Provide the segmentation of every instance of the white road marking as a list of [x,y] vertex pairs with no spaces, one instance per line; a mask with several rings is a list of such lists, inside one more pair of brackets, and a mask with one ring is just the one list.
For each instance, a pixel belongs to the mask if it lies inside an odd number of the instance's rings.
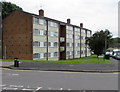
[[2,87],[6,86],[6,84],[2,84],[4,85],[0,85]]
[[37,91],[41,89],[43,87],[39,87],[35,90]]
[[22,88],[24,86],[22,85],[10,85],[10,87],[15,87]]
[[13,90],[17,90],[19,88],[11,88],[5,87],[2,89]]
[[29,89],[24,88],[24,89],[21,90],[32,90],[34,89]]
[[20,75],[18,74],[12,74],[10,75],[16,76]]

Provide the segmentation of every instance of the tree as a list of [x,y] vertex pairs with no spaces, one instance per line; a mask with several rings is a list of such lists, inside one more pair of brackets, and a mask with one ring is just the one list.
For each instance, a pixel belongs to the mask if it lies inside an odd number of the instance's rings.
[[109,31],[109,30],[106,29],[105,31],[102,30],[99,32],[94,33],[93,36],[86,39],[86,43],[89,47],[94,53],[95,55],[96,53],[97,57],[102,54],[105,53],[106,50],[109,46],[111,42],[112,35]]
[[112,44],[111,42],[110,47],[115,48],[119,48],[120,46],[120,37],[115,37],[117,38],[112,38]]
[[2,17],[3,19],[7,16],[12,12],[15,10],[21,10],[22,12],[22,8],[16,5],[11,3],[12,2],[7,2],[3,1],[1,2],[0,2],[2,5]]

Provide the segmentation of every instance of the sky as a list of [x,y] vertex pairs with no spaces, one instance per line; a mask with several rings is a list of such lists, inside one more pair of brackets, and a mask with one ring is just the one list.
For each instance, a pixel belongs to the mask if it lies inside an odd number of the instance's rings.
[[73,24],[79,26],[81,22],[82,24],[83,22],[84,28],[86,28],[92,30],[92,34],[93,33],[97,31],[108,29],[113,35],[113,37],[118,37],[118,4],[119,0],[6,0],[4,1],[9,1],[21,7],[22,7],[23,10],[27,12],[34,13],[38,15],[38,10],[40,9],[44,9],[45,16],[50,18],[65,22],[69,17],[71,20],[71,24]]

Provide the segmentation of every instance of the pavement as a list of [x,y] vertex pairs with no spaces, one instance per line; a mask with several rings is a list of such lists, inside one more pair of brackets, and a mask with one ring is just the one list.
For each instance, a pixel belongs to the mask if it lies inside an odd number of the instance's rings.
[[79,63],[71,64],[55,63],[49,63],[33,62],[21,62],[19,63],[19,67],[14,67],[13,62],[8,63],[8,62],[2,64],[5,65],[6,68],[8,64],[9,66],[7,67],[11,69],[30,70],[35,70],[50,71],[63,71],[78,72],[120,72],[120,70],[118,66],[119,66],[119,61],[112,58],[111,59],[112,63]]

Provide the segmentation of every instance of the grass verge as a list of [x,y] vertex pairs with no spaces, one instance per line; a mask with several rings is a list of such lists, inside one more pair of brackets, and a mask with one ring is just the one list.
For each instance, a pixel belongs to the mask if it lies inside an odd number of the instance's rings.
[[[112,61],[101,58],[97,58],[97,56],[95,55],[93,55],[89,57],[86,57],[78,59],[68,60],[54,61],[38,60],[20,60],[20,62],[38,62],[51,63],[111,63]],[[15,60],[10,59],[0,59],[0,61],[4,61],[2,62],[7,61],[11,62]]]

